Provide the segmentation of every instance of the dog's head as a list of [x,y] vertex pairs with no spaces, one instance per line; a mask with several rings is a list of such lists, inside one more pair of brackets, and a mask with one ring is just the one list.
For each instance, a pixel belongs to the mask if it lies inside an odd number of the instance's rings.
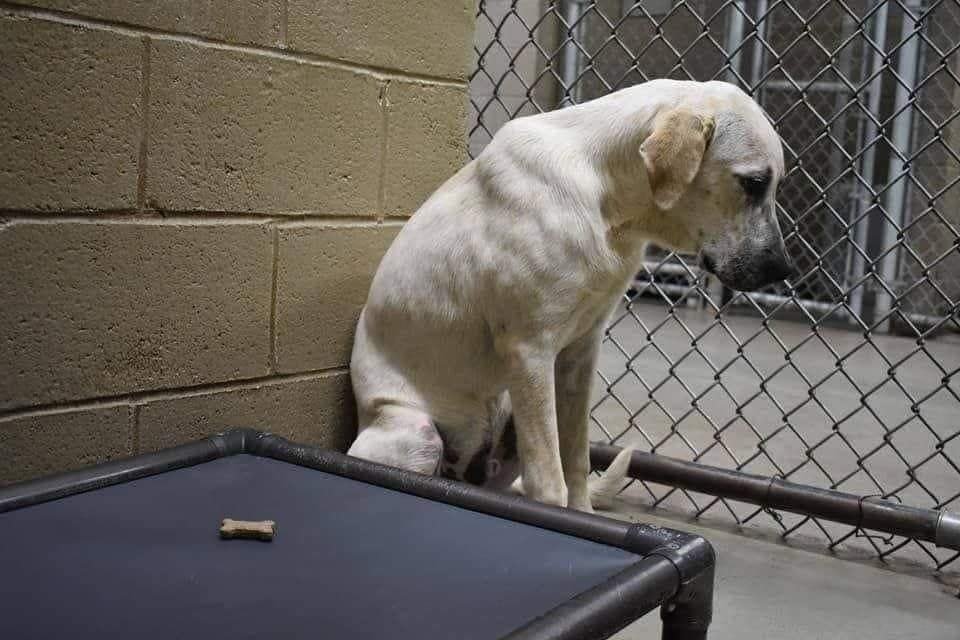
[[672,249],[699,253],[701,267],[714,274],[728,287],[749,291],[789,277],[793,270],[787,255],[775,212],[775,193],[785,168],[781,141],[760,107],[742,91],[726,83],[689,83],[696,88],[684,94],[677,102],[659,109],[653,119],[651,129],[639,148],[657,217],[662,218],[660,239]]

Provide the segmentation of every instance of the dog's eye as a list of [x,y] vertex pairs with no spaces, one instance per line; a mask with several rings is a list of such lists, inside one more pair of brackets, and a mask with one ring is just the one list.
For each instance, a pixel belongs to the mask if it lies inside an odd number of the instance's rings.
[[769,187],[770,179],[768,175],[738,176],[738,179],[746,195],[752,200],[760,200],[764,198]]

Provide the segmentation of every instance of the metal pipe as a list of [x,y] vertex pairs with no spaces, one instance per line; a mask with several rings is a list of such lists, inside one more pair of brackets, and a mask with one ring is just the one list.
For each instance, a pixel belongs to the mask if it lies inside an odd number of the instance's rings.
[[[765,61],[765,48],[761,40],[766,40],[766,31],[769,26],[766,15],[768,7],[768,0],[758,0],[756,6],[756,10],[754,14],[757,18],[755,25],[755,41],[753,46],[750,73],[750,89],[758,88],[756,86],[762,74],[762,67]],[[754,95],[759,101],[760,95]]]
[[[879,119],[882,84],[882,70],[885,63],[881,52],[871,48],[869,69],[867,77],[872,77],[868,89],[868,112],[872,117],[864,118],[860,143],[874,141],[879,133],[873,118]],[[888,17],[888,4],[884,2],[871,19],[872,27],[872,39],[880,48],[885,49]],[[873,205],[872,197],[860,182],[855,182],[852,217],[854,221]],[[875,180],[875,159],[878,143],[873,143],[862,155],[860,172],[864,179],[870,181]],[[865,216],[853,224],[851,232],[853,244],[862,249],[867,248],[869,218]],[[848,272],[851,281],[855,281],[864,274],[865,261],[860,251],[850,250],[852,264]],[[852,292],[850,305],[857,316],[863,317],[863,296],[867,283],[858,287]]]
[[568,40],[564,46],[561,73],[561,77],[564,87],[564,95],[560,102],[561,107],[577,103],[576,96],[577,90],[576,83],[580,65],[580,52],[575,42],[579,41],[580,25],[578,21],[582,13],[581,0],[566,0],[563,18],[567,25],[567,36]]
[[[833,303],[824,302],[769,293],[750,292],[734,299],[733,304],[746,307],[748,298],[761,305],[777,306],[788,302],[792,302],[808,311],[826,314],[839,319],[848,319],[852,322],[856,319],[847,308]],[[900,312],[902,315],[921,329],[942,324],[946,316],[938,316],[915,313]],[[635,281],[634,287],[647,286],[649,281]],[[660,285],[668,293],[672,292],[663,285]],[[681,285],[669,285],[677,288]]]
[[609,581],[578,595],[507,635],[503,640],[536,640],[547,638],[559,640],[588,637],[607,637],[624,627],[626,623],[650,612],[678,592],[681,586],[677,570],[672,563],[660,556],[649,556],[612,577]]
[[742,305],[746,305],[748,298],[759,304],[764,305],[774,306],[783,304],[787,302],[792,302],[801,307],[810,311],[826,314],[828,313],[839,318],[843,317],[847,317],[851,314],[845,307],[832,303],[770,293],[754,292],[749,292],[734,300],[733,304]]
[[[923,11],[923,2],[909,1],[904,5],[904,14],[901,19],[900,42],[904,43],[897,57],[897,74],[900,78],[896,85],[891,141],[892,149],[888,172],[888,180],[894,180],[887,191],[885,205],[889,220],[884,224],[881,252],[888,251],[881,260],[881,280],[892,288],[897,278],[899,250],[891,248],[899,244],[897,237],[904,224],[909,180],[909,173],[893,178],[908,168],[899,154],[909,157],[913,119],[913,109],[907,107],[911,99],[911,94],[915,92],[918,67],[920,39],[915,16]],[[888,315],[893,305],[893,299],[882,286],[877,292],[874,317],[878,318]],[[877,326],[877,332],[888,332],[890,328],[889,316]]]
[[644,260],[642,267],[652,275],[657,274],[663,274],[690,277],[692,273],[694,279],[702,270],[698,267],[686,267],[682,265],[671,262],[666,262],[651,260]]
[[[725,42],[726,54],[744,45],[744,39],[746,4],[745,0],[736,0],[731,7]],[[736,54],[729,57],[728,82],[740,85],[739,77],[744,77],[742,63],[744,59],[742,47]]]
[[662,640],[705,640],[712,619],[716,558],[713,548],[704,538],[650,525],[632,525],[628,547],[645,558],[611,578],[607,582],[577,596],[507,636],[511,640],[605,637],[623,628],[624,624],[661,606]]
[[[657,276],[662,275],[688,279],[688,284],[656,283],[657,287],[666,294],[679,297],[686,296],[686,305],[691,308],[696,308],[703,296],[701,289],[690,290],[696,286],[699,270],[688,269],[681,265],[673,263],[667,263],[645,260],[643,264],[645,271],[641,271],[632,282],[632,288],[639,292],[644,292],[649,289],[656,291],[654,285]],[[690,273],[694,273],[691,279]]]
[[555,506],[465,483],[416,473],[349,456],[342,453],[294,443],[275,435],[263,434],[254,441],[248,451],[256,455],[293,463],[343,477],[476,511],[591,540],[599,543],[626,549],[627,544],[634,544],[631,526],[617,520]]
[[937,527],[939,541],[938,546],[954,549],[960,549],[960,514],[955,514],[944,510],[940,512],[940,516]]
[[672,601],[661,607],[661,618],[663,626],[660,640],[707,640],[709,626],[712,620],[713,596],[715,581],[715,568],[711,565],[705,572],[692,581],[686,582],[680,592]]
[[635,279],[632,283],[632,288],[639,292],[645,292],[648,290],[656,291],[656,287],[668,295],[674,295],[678,297],[686,295],[688,300],[699,298],[700,292],[690,292],[691,286],[666,283],[657,283],[653,280],[649,280]]
[[[820,489],[776,478],[754,475],[634,450],[627,475],[633,478],[753,504],[759,506],[843,523],[870,530],[889,533],[933,543],[939,547],[960,550],[960,515],[949,512],[911,507],[878,498],[864,497],[833,490]],[[605,444],[591,444],[591,463],[596,468],[606,468],[622,448]]]
[[244,437],[248,432],[238,432],[226,439],[209,438],[160,451],[142,454],[134,457],[110,461],[77,470],[64,472],[51,476],[0,487],[0,513],[118,484],[180,468],[195,465],[235,453],[235,447],[242,446]]

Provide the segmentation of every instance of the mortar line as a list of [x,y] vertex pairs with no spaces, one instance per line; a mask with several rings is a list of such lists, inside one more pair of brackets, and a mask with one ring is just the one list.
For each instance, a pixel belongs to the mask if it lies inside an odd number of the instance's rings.
[[140,405],[158,401],[202,396],[235,391],[246,390],[288,382],[299,382],[329,378],[348,373],[348,368],[344,366],[319,369],[289,374],[271,374],[264,376],[224,382],[209,383],[200,385],[153,390],[51,403],[0,411],[0,424],[23,418],[70,413],[79,411],[119,407],[133,404]]
[[313,212],[249,212],[186,210],[162,210],[146,208],[141,211],[129,209],[80,211],[76,210],[68,210],[53,212],[14,210],[0,208],[0,215],[7,223],[12,222],[44,223],[50,222],[122,223],[151,222],[161,224],[165,222],[206,221],[213,223],[218,221],[243,223],[248,222],[268,223],[272,221],[285,222],[312,221],[338,223],[351,223],[376,222],[379,216],[372,214],[342,215],[329,215]]
[[0,11],[9,15],[47,21],[70,26],[108,31],[135,37],[148,36],[155,40],[180,42],[208,48],[243,53],[318,67],[344,71],[380,80],[387,79],[463,89],[468,86],[467,80],[454,80],[446,77],[414,73],[373,65],[365,65],[320,54],[305,52],[291,52],[280,48],[261,45],[232,43],[204,36],[171,31],[103,19],[84,16],[69,12],[36,8],[0,0]]
[[388,114],[389,106],[389,80],[384,80],[379,88],[378,103],[381,114],[380,131],[381,135],[380,144],[379,171],[379,180],[377,196],[377,223],[382,223],[386,216],[385,191],[385,185],[387,178],[387,161],[389,126],[389,118]]
[[402,224],[394,224],[400,220],[395,221],[389,218],[382,220],[366,220],[361,222],[348,220],[338,221],[328,221],[324,220],[310,221],[278,221],[277,226],[282,229],[348,229],[371,228],[377,228],[385,226],[402,226]]
[[146,208],[146,198],[148,155],[150,87],[150,39],[145,36],[141,39],[143,45],[141,71],[141,136],[138,160],[137,207],[140,212]]
[[275,373],[278,367],[277,356],[277,341],[276,322],[277,300],[278,281],[279,261],[279,229],[275,224],[272,228],[272,242],[273,248],[272,255],[273,259],[272,270],[272,282],[270,307],[268,367],[271,373]]

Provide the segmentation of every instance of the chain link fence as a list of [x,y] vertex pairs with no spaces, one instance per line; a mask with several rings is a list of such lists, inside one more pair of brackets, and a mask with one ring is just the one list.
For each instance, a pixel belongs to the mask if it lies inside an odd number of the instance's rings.
[[[729,291],[695,267],[695,260],[653,247],[606,332],[591,417],[596,436],[670,456],[928,508],[960,510],[960,319],[960,52],[960,0],[688,0],[518,0],[482,0],[478,3],[475,70],[471,77],[471,154],[479,153],[504,121],[584,101],[654,77],[736,82],[762,104],[783,138],[788,170],[779,193],[778,211],[789,252],[802,273],[794,280],[751,294]],[[881,557],[923,562],[951,576],[960,569],[959,554],[917,540],[869,535],[857,528],[646,483],[637,483],[627,492],[660,506],[779,530],[785,536],[813,536],[836,548],[867,549]]]

